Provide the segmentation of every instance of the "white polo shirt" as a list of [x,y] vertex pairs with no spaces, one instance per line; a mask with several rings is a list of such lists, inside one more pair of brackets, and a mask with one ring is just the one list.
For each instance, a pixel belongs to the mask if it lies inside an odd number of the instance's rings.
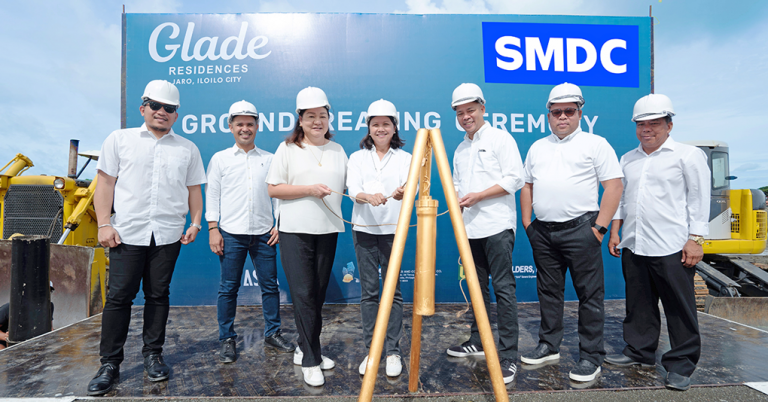
[[[301,149],[297,144],[281,142],[274,156],[266,180],[267,184],[311,185],[321,183],[340,193],[344,193],[348,158],[341,145],[332,141],[323,146],[314,146],[306,144]],[[344,222],[333,214],[324,204],[322,200],[340,217],[342,196],[334,192],[322,199],[310,196],[289,200],[279,200],[279,230],[290,233],[323,234],[338,232],[344,232]],[[319,158],[321,166],[317,165]]]
[[681,251],[690,234],[705,236],[709,233],[708,226],[710,206],[711,177],[705,153],[700,148],[676,142],[670,136],[660,148],[649,155],[642,150],[642,145],[622,156],[621,166],[625,176],[623,180],[624,190],[620,204],[614,219],[623,219],[622,237],[619,248],[629,248],[633,253],[644,256],[667,256]]
[[[354,152],[349,158],[347,173],[347,186],[350,196],[356,196],[360,193],[373,194],[380,193],[386,196],[391,195],[395,190],[406,183],[411,161],[411,154],[401,149],[389,149],[383,158],[379,159],[376,150],[374,146],[371,150],[365,149]],[[369,225],[378,225],[384,223],[397,223],[402,202],[390,197],[384,205],[375,206],[365,203],[354,203],[351,221],[356,224]],[[397,227],[393,225],[368,227],[353,226],[353,230],[372,234],[394,234]]]
[[598,193],[600,182],[624,177],[614,150],[604,138],[590,133],[584,132],[578,127],[574,132],[561,140],[553,134],[538,140],[529,148],[525,163],[525,183],[533,183],[533,209],[537,219],[547,222],[564,222],[578,217],[588,212],[599,210]]
[[112,132],[103,143],[96,169],[117,178],[114,194],[114,214],[111,218],[111,223],[120,236],[122,243],[138,246],[149,246],[153,234],[156,245],[166,245],[180,240],[183,232],[189,207],[189,196],[188,187],[206,183],[204,166],[197,146],[190,141],[176,134],[172,130],[158,140],[143,124],[140,128],[123,129]]
[[507,191],[507,195],[483,200],[470,207],[465,207],[462,214],[468,237],[472,239],[485,238],[509,229],[516,230],[517,217],[516,212],[515,192],[523,187],[523,165],[516,142],[508,132],[492,127],[486,121],[474,135],[472,141],[466,134],[454,153],[453,164],[453,182],[460,198],[470,193],[483,191],[497,184]]
[[227,233],[249,235],[261,235],[267,233],[273,226],[272,208],[273,204],[269,196],[265,180],[273,158],[273,154],[255,147],[247,152],[235,145],[233,147],[220,151],[213,155],[209,163],[208,168],[206,191],[206,208],[205,219],[210,222],[218,222],[219,227]]

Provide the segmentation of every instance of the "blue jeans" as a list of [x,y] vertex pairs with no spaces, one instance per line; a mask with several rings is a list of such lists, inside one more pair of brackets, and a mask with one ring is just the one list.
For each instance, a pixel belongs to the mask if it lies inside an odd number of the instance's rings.
[[266,244],[271,236],[269,232],[262,235],[245,235],[231,234],[219,229],[224,241],[223,256],[219,256],[221,271],[220,287],[218,292],[217,315],[219,327],[219,341],[237,337],[234,327],[237,303],[237,297],[245,264],[246,254],[250,254],[262,294],[262,306],[265,325],[264,332],[265,337],[270,336],[280,328],[279,301],[279,292],[277,280],[276,253],[276,247]]

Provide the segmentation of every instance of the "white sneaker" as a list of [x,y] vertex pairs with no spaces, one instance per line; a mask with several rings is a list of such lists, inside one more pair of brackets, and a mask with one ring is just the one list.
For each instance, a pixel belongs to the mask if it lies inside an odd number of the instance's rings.
[[320,366],[314,366],[312,367],[302,367],[302,371],[305,382],[310,385],[315,386],[322,386],[324,383],[324,376],[321,370]]
[[391,355],[387,356],[386,363],[386,375],[390,377],[395,377],[400,375],[402,371],[402,363],[400,355]]
[[[325,370],[329,370],[335,368],[335,362],[329,358],[321,355],[322,361],[320,365],[319,364],[320,369]],[[296,365],[302,365],[303,353],[298,345],[294,352],[293,363]]]
[[359,374],[361,375],[365,375],[368,360],[368,356],[367,355],[361,364],[360,363],[359,370]]

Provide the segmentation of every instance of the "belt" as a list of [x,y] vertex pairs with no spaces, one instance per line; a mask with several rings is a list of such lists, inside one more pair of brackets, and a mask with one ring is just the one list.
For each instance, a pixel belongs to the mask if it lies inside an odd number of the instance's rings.
[[578,217],[568,221],[562,222],[549,222],[541,221],[537,219],[536,221],[540,225],[547,229],[551,232],[559,231],[569,229],[576,227],[583,223],[591,220],[598,215],[598,211],[590,211]]

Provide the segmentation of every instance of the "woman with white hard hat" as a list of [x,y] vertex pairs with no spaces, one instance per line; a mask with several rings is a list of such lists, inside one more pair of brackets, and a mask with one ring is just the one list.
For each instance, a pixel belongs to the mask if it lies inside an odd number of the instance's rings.
[[305,383],[318,387],[324,383],[322,371],[333,368],[336,363],[321,354],[320,335],[322,327],[322,310],[335,256],[338,233],[344,231],[344,223],[333,214],[341,215],[341,195],[344,191],[348,159],[342,146],[330,139],[334,136],[329,130],[329,103],[326,95],[320,88],[308,87],[299,92],[297,99],[297,122],[293,131],[278,148],[273,158],[266,180],[270,197],[279,199],[278,226],[281,245],[281,262],[287,278],[293,305],[299,345],[294,354],[294,364],[301,365]]
[[[366,349],[370,348],[379,307],[380,287],[378,266],[381,266],[381,277],[385,279],[396,226],[377,226],[383,223],[397,222],[406,181],[411,161],[411,154],[401,149],[405,142],[399,137],[397,110],[391,102],[382,99],[372,103],[368,108],[367,117],[368,132],[360,142],[360,149],[350,156],[347,174],[347,185],[349,194],[357,199],[352,211],[353,241],[361,283],[361,311],[363,332]],[[398,280],[388,325],[384,349],[386,360],[386,372],[388,376],[398,376],[403,371],[399,342],[402,335],[403,301]],[[367,355],[359,367],[359,373],[364,376],[368,360]]]

